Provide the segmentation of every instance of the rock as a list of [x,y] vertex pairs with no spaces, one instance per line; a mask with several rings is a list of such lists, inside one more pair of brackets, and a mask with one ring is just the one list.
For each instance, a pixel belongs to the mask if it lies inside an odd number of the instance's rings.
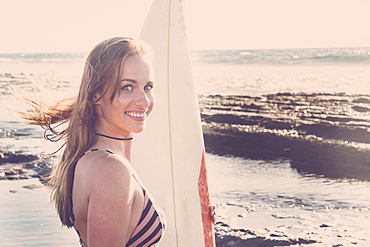
[[36,168],[36,167],[35,163],[28,163],[24,165],[24,168],[27,169],[32,169]]
[[13,169],[11,169],[9,170],[4,172],[6,176],[10,176],[17,175],[19,174],[17,170]]
[[288,236],[281,232],[273,232],[275,233],[271,233],[270,236],[270,237],[275,238],[279,238],[286,237]]
[[21,152],[14,152],[4,151],[0,151],[0,164],[3,163],[21,163],[33,161],[37,159],[39,158],[35,155],[25,154]]
[[20,178],[18,179],[28,179],[31,177],[27,175],[22,175],[18,177]]
[[35,170],[42,181],[44,180],[42,178],[48,177],[50,174],[52,169],[50,165],[45,161],[41,161],[37,163],[36,168]]
[[199,100],[202,114],[204,139],[207,152],[223,155],[231,155],[253,159],[286,159],[291,161],[292,167],[303,173],[322,175],[332,178],[343,178],[365,180],[370,181],[370,122],[366,103],[370,104],[370,96],[366,95],[326,94],[284,93],[266,95],[261,97],[239,96],[200,96]]
[[32,184],[28,185],[22,186],[23,188],[30,189],[35,189],[40,188],[43,186],[40,184]]
[[370,99],[369,98],[359,97],[361,98],[357,98],[352,101],[353,103],[357,103],[370,104]]
[[360,112],[370,112],[370,108],[366,107],[358,106],[354,106],[351,108],[355,111]]
[[[28,170],[20,168],[12,168],[12,169],[5,171],[1,174],[0,173],[0,178],[3,180],[12,180],[25,179],[29,179],[29,175],[27,174]],[[3,173],[3,177],[2,175]]]
[[249,237],[249,236],[245,238],[241,236],[240,237],[236,236],[226,235],[219,235],[216,231],[216,246],[219,247],[227,247],[231,246],[235,247],[258,246],[268,247],[283,246],[304,245],[317,243],[316,241],[312,240],[300,239],[302,238],[294,239],[280,240],[274,239],[270,239],[260,236],[255,236]]
[[26,169],[20,168],[16,168],[14,169],[17,173],[18,174],[24,174],[28,172],[28,170]]

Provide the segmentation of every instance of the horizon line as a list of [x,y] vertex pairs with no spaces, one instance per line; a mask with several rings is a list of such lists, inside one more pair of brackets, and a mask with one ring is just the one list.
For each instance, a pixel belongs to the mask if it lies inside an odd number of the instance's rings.
[[[205,51],[243,51],[258,50],[295,50],[299,49],[301,50],[318,49],[339,49],[339,48],[343,49],[370,48],[370,46],[320,46],[318,47],[284,47],[278,48],[280,47],[266,48],[231,48],[199,49],[190,49],[190,52]],[[0,51],[0,54],[58,54],[56,53],[63,54],[73,53],[76,54],[80,53],[83,54],[88,54],[89,51],[26,51],[14,52],[12,51],[8,52],[4,51]]]

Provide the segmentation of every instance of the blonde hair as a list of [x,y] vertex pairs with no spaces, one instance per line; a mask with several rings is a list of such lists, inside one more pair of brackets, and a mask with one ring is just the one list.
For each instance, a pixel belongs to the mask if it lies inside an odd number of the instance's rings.
[[[93,145],[95,138],[95,123],[97,119],[97,115],[94,108],[94,104],[105,95],[109,96],[111,103],[118,93],[120,86],[120,77],[122,64],[129,55],[142,56],[152,56],[152,52],[149,46],[142,41],[138,39],[123,37],[115,37],[104,41],[95,46],[87,57],[82,77],[78,95],[76,99],[65,99],[52,106],[46,106],[42,103],[29,99],[25,99],[33,108],[34,112],[25,112],[21,113],[22,117],[28,120],[29,123],[43,127],[48,134],[44,136],[51,141],[57,141],[65,139],[63,152],[59,163],[54,167],[48,179],[48,184],[51,188],[51,200],[55,205],[61,221],[63,225],[69,227],[73,226],[72,193],[75,167],[80,157]],[[57,127],[64,123],[68,123],[68,127],[57,131]],[[94,97],[99,93],[100,98]]]

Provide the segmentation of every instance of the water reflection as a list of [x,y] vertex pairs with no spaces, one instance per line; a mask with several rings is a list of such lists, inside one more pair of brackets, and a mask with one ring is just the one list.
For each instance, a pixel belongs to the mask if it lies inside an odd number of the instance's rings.
[[217,206],[218,219],[232,227],[254,230],[261,236],[270,236],[271,232],[278,231],[290,239],[303,239],[316,241],[321,246],[335,246],[340,243],[340,246],[348,246],[355,242],[359,246],[370,246],[369,232],[370,226],[370,183],[356,180],[330,179],[324,177],[307,174],[300,174],[290,167],[289,161],[285,160],[263,161],[253,160],[231,157],[225,157],[208,154],[207,159],[212,199]]
[[290,167],[289,160],[262,161],[250,160],[233,157],[225,157],[209,154],[207,155],[211,188],[214,200],[226,201],[224,199],[232,199],[247,203],[258,201],[262,201],[275,206],[299,206],[309,208],[313,210],[329,208],[362,209],[367,211],[370,207],[370,198],[367,196],[370,192],[370,183],[364,181],[340,179],[329,179],[324,177],[307,174],[300,174],[295,170]]

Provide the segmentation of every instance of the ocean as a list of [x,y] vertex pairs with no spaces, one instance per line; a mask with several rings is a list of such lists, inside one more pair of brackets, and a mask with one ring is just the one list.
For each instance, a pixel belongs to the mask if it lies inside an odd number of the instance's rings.
[[[370,88],[370,48],[323,48],[319,49],[247,50],[192,51],[194,78],[199,94],[228,94],[257,95],[281,92],[345,92],[351,94],[370,94]],[[23,54],[0,54],[0,73],[11,73],[16,75],[20,73],[46,75],[60,81],[69,81],[70,85],[77,85],[81,74],[84,60],[86,53],[67,53]],[[0,88],[7,82],[1,81]]]
[[[332,179],[314,174],[302,174],[291,168],[289,160],[273,160],[269,161],[253,160],[236,157],[207,154],[207,160],[212,198],[218,209],[217,213],[220,220],[235,228],[254,229],[262,234],[285,232],[291,238],[306,238],[310,236],[321,244],[311,246],[370,246],[370,183],[366,181],[339,179]],[[243,95],[258,96],[285,92],[296,93],[301,92],[338,93],[370,95],[370,48],[322,48],[316,49],[234,50],[210,51],[192,51],[194,81],[199,95],[219,94],[224,95]],[[86,54],[82,53],[24,53],[22,54],[0,54],[0,92],[1,106],[0,133],[6,133],[0,136],[0,150],[37,154],[54,151],[58,147],[43,140],[43,133],[40,128],[24,125],[19,119],[6,108],[24,107],[10,92],[7,85],[14,84],[28,92],[33,90],[26,75],[30,75],[43,83],[52,98],[71,97],[76,93]],[[77,236],[68,230],[57,227],[43,227],[58,224],[58,220],[47,200],[46,190],[38,189],[33,192],[22,188],[18,182],[10,181],[0,181],[0,201],[9,200],[0,212],[0,246],[35,246],[78,246]],[[27,205],[16,199],[17,194],[8,193],[12,188],[12,182],[18,193],[26,193],[28,198],[32,198],[32,192],[37,203],[27,200]],[[28,217],[23,213],[21,218],[13,218],[26,208],[31,212],[37,212],[37,217]],[[12,165],[6,164],[0,166],[0,173]],[[40,207],[45,208],[45,214],[39,211]],[[50,237],[41,240],[37,235]],[[12,135],[13,131],[25,135]],[[32,224],[36,224],[38,231],[34,230]],[[32,92],[38,95],[46,92]],[[37,183],[33,180],[29,183]],[[50,236],[62,236],[56,238]]]

